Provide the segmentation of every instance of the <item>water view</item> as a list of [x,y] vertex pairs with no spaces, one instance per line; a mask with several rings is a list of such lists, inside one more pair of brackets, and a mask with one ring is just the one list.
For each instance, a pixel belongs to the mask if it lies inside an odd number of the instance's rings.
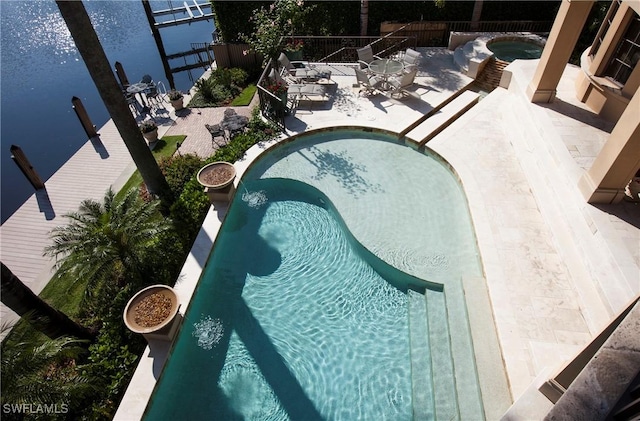
[[[20,146],[42,179],[46,181],[88,140],[71,106],[71,98],[75,96],[81,99],[94,124],[99,128],[107,122],[109,117],[92,80],[54,1],[0,1],[1,49],[0,53],[1,69],[1,162],[1,217],[3,223],[35,191],[11,159],[9,148],[13,144]],[[84,1],[85,6],[108,58],[111,63],[121,62],[130,81],[137,81],[146,73],[168,86],[159,55],[140,0],[123,1]],[[210,42],[214,26],[212,21],[204,21],[160,30],[167,54],[188,50],[191,42]],[[188,90],[192,85],[187,72],[174,74],[177,89]],[[150,1],[153,10],[166,9],[171,2],[162,1]],[[202,74],[202,70],[193,70],[192,75],[195,79]],[[171,62],[174,67],[181,63]]]

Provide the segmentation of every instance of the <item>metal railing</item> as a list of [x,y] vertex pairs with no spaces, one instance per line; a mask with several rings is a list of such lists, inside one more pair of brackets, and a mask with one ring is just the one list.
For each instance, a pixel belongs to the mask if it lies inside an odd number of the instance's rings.
[[257,83],[257,91],[259,98],[259,104],[262,116],[263,116],[283,129],[285,128],[285,116],[287,111],[286,108],[287,104],[286,101],[270,92],[267,88],[270,82],[268,77],[273,67],[272,59],[269,59]]
[[[354,63],[358,61],[357,49],[361,48],[369,44],[373,46],[374,54],[386,56],[410,47],[416,47],[415,38],[408,36],[391,36],[387,37],[371,36],[294,36],[293,39],[303,42],[303,60],[321,63]],[[287,37],[284,43],[292,38]]]
[[[416,39],[417,46],[426,47],[444,47],[448,46],[450,36],[451,32],[527,32],[539,34],[549,33],[554,21],[483,21],[479,22],[465,21],[416,21],[406,24],[401,24],[383,23],[381,26],[382,34],[386,34],[385,26],[391,30],[390,34],[397,36],[403,36],[412,37]],[[398,28],[393,28],[397,25],[402,25]]]
[[[446,47],[449,42],[450,32],[528,32],[541,34],[549,32],[554,22],[548,21],[486,21],[482,22],[460,21],[434,22],[418,21],[402,24],[389,24],[397,27],[382,36],[297,36],[283,38],[280,44],[284,47],[288,41],[294,40],[303,42],[302,57],[304,61],[319,63],[357,63],[358,59],[357,50],[367,45],[371,45],[374,54],[383,57],[410,48],[429,46],[434,47]],[[286,114],[286,102],[267,90],[269,82],[268,76],[275,63],[269,60],[257,84],[261,110],[264,116],[284,128],[284,118]]]

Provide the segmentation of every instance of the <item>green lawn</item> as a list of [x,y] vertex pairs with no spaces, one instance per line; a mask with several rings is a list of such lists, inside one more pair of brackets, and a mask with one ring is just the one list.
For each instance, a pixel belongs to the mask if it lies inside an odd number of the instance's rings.
[[[251,84],[244,89],[237,97],[233,99],[229,106],[245,106],[249,105],[257,89],[256,85]],[[207,102],[201,94],[198,91],[192,98],[189,103],[187,107],[194,108],[201,108],[218,107],[225,106],[219,104],[211,103]]]
[[233,106],[248,106],[250,103],[257,89],[256,85],[251,84],[241,92],[239,96],[234,99],[230,105]]

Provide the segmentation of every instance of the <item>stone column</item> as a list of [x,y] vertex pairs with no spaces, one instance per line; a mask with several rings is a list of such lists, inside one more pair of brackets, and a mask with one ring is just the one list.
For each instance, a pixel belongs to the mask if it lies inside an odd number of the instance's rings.
[[556,89],[566,65],[574,48],[594,2],[590,0],[563,0],[555,20],[535,74],[527,90],[527,97],[533,102],[551,102],[555,97]]
[[586,200],[590,203],[618,203],[624,196],[624,189],[640,166],[640,90],[638,90],[632,98],[588,172],[583,175],[578,184],[579,188]]

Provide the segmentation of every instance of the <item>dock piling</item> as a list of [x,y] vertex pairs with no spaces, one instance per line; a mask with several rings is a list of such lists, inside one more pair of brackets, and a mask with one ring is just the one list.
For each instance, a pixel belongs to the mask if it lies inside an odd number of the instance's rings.
[[11,159],[14,160],[20,169],[35,189],[38,190],[45,188],[45,184],[44,183],[33,167],[20,147],[15,145],[11,145],[10,149],[11,153]]
[[82,102],[79,98],[74,96],[72,99],[72,106],[82,125],[87,135],[90,139],[99,135],[96,130],[96,126],[92,122]]
[[123,67],[121,63],[117,61],[115,63],[115,72],[119,80],[122,87],[126,87],[130,84],[127,77]]

